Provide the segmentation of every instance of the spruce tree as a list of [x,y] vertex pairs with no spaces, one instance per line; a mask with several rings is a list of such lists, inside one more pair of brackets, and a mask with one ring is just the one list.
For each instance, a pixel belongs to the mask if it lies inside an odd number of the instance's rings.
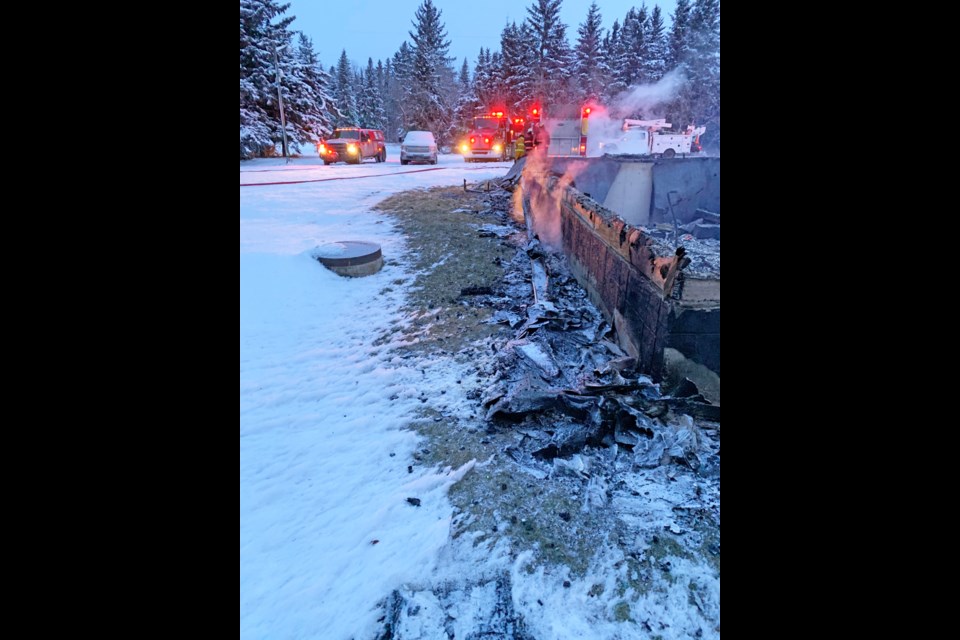
[[678,0],[673,16],[673,22],[669,38],[667,60],[668,69],[672,69],[682,66],[690,57],[690,22],[692,9],[689,0]]
[[289,45],[293,34],[289,29],[293,16],[282,17],[290,5],[279,4],[273,0],[242,0],[240,4],[240,37],[241,157],[272,152],[273,145],[282,141],[278,95],[279,76],[290,70],[294,54]]
[[334,76],[334,94],[340,114],[336,119],[335,127],[354,127],[359,126],[359,117],[357,105],[357,99],[354,87],[355,75],[344,48],[339,59]]
[[475,115],[479,104],[474,93],[473,84],[471,80],[468,62],[465,57],[458,78],[458,101],[456,109],[455,119],[454,136],[459,136],[466,132],[469,128],[470,122]]
[[561,0],[536,0],[528,9],[526,22],[530,29],[532,54],[531,82],[533,98],[543,103],[546,109],[550,104],[564,104],[568,102],[568,88],[571,75],[572,57],[566,37],[566,27],[560,19]]
[[289,85],[288,97],[284,97],[286,117],[295,130],[294,136],[297,147],[307,143],[314,143],[330,134],[333,127],[333,119],[338,112],[330,95],[330,77],[319,62],[310,39],[300,32],[293,62],[288,75],[284,77],[284,83]]
[[608,74],[605,62],[601,53],[601,32],[602,16],[595,1],[589,8],[585,22],[580,25],[578,31],[578,40],[575,49],[575,65],[579,102],[598,100],[606,86],[608,79]]
[[644,63],[649,55],[647,37],[648,26],[646,5],[642,5],[640,9],[631,8],[625,18],[622,33],[622,44],[619,62],[617,66],[620,81],[628,87],[646,83],[647,79],[644,74]]
[[692,55],[687,64],[688,78],[687,104],[689,108],[688,119],[679,124],[703,124],[707,126],[707,132],[704,137],[705,142],[719,144],[720,106],[720,5],[719,0],[696,0],[691,16],[691,45]]
[[623,35],[619,20],[615,21],[605,41],[605,45],[602,52],[604,61],[607,67],[610,79],[604,92],[604,100],[608,103],[612,102],[627,88],[627,84],[622,81],[623,73],[621,66],[623,58],[622,54],[623,44]]
[[501,77],[503,82],[504,106],[512,113],[523,112],[533,101],[528,89],[529,44],[524,40],[527,33],[514,22],[505,27],[501,34]]
[[360,126],[367,128],[382,129],[386,126],[383,98],[378,80],[377,70],[373,65],[372,58],[368,58],[368,64],[362,75],[362,80],[357,85],[360,89],[358,99],[358,106]]
[[406,115],[411,129],[432,131],[441,145],[449,140],[451,133],[452,117],[455,107],[453,90],[455,78],[448,54],[450,42],[441,19],[442,12],[436,8],[432,0],[424,0],[415,13],[414,28],[409,34],[413,42],[413,59],[411,75],[411,109]]
[[646,36],[647,40],[647,58],[643,62],[643,69],[644,77],[651,83],[658,81],[663,77],[667,69],[668,43],[662,13],[660,7],[655,5],[649,19]]
[[408,113],[412,112],[411,92],[411,83],[413,63],[413,52],[406,40],[394,55],[391,63],[392,71],[389,83],[388,99],[390,104],[390,126],[392,139],[398,139],[408,128]]

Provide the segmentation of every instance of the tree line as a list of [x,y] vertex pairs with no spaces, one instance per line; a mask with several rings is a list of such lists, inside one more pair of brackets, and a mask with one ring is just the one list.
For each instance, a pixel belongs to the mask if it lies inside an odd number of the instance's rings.
[[[632,8],[605,31],[599,6],[593,2],[571,45],[559,13],[562,0],[534,0],[523,23],[512,22],[503,29],[498,48],[481,48],[472,69],[465,58],[457,71],[449,54],[450,43],[440,12],[431,0],[424,0],[415,13],[409,37],[387,61],[367,59],[366,66],[355,66],[344,49],[335,65],[325,71],[308,37],[290,28],[295,17],[284,15],[290,6],[273,0],[240,0],[240,123],[241,159],[270,152],[282,137],[278,93],[283,97],[287,136],[294,152],[327,136],[334,127],[353,126],[382,129],[392,141],[407,130],[431,130],[442,144],[448,144],[464,132],[477,112],[496,106],[515,113],[526,113],[536,103],[548,113],[592,101],[610,105],[634,86],[655,83],[674,71],[680,79],[679,89],[660,114],[679,126],[707,124],[705,143],[719,146],[720,116],[720,0],[678,0],[669,29],[659,6]],[[650,116],[655,114],[632,113],[628,116]]]

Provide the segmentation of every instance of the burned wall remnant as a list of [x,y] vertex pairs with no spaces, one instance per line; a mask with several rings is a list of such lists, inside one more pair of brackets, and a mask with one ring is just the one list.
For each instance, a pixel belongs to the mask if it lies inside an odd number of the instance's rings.
[[[536,219],[560,219],[562,249],[576,277],[616,329],[622,347],[639,361],[643,370],[659,379],[664,373],[664,351],[668,348],[720,375],[719,158],[656,160],[621,159],[609,157],[594,159],[557,159],[553,162],[529,163],[523,174],[524,205]],[[699,233],[705,227],[713,237],[700,239],[681,227],[690,224]],[[631,222],[607,205],[628,206]],[[668,215],[669,226],[650,220]],[[667,214],[659,208],[665,202]]]

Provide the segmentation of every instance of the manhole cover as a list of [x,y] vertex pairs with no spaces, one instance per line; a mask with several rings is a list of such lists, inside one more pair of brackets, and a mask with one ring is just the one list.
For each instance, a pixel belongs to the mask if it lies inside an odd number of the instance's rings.
[[341,276],[358,277],[367,276],[377,273],[383,266],[382,252],[380,245],[374,243],[359,241],[341,241],[318,246],[313,252],[312,256],[325,266]]

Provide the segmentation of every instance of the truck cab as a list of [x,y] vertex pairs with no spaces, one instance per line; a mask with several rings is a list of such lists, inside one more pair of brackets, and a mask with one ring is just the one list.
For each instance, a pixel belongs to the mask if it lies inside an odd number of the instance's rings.
[[475,117],[472,123],[470,130],[459,146],[459,150],[464,157],[466,162],[489,161],[502,161],[510,157],[509,147],[513,140],[510,118],[506,117],[503,111],[497,111],[489,114]]
[[386,161],[386,155],[385,138],[383,132],[379,130],[358,128],[339,128],[334,130],[330,138],[318,144],[318,151],[325,165],[340,161],[359,165],[365,158],[375,158],[377,163]]

